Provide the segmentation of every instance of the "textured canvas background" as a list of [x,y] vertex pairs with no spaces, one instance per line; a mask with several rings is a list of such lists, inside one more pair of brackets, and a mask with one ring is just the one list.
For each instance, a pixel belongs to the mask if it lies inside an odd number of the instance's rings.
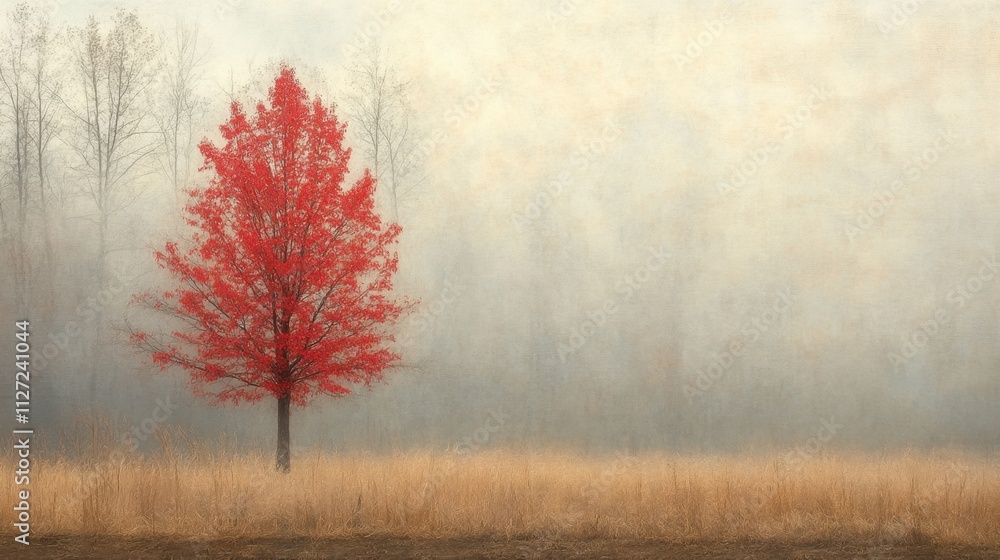
[[[234,0],[197,3],[55,1],[47,5],[56,21],[79,26],[90,13],[104,18],[117,5],[137,9],[144,22],[165,33],[178,15],[199,24],[210,55],[201,91],[214,101],[202,125],[210,137],[225,112],[225,90],[279,57],[300,66],[306,87],[342,105],[353,50],[377,37],[408,81],[425,178],[402,202],[399,289],[424,303],[400,328],[399,343],[406,363],[420,367],[391,373],[385,385],[293,414],[295,445],[334,448],[443,447],[473,440],[484,446],[564,446],[582,450],[667,448],[727,450],[798,445],[832,423],[840,426],[830,446],[856,447],[956,444],[981,449],[996,447],[1000,413],[997,242],[1000,233],[998,185],[998,7],[989,2],[632,2],[390,2],[350,3]],[[273,438],[273,403],[233,410],[215,410],[188,397],[181,374],[140,375],[149,369],[106,338],[96,350],[78,340],[48,364],[35,397],[43,427],[72,427],[74,416],[95,407],[127,422],[139,422],[168,397],[178,406],[167,422],[212,435],[225,431],[249,440]],[[160,245],[174,224],[164,192],[152,184],[145,197],[115,225],[121,286],[106,314],[120,313],[127,294],[157,284],[148,244]],[[56,299],[32,304],[52,315],[37,339],[59,332],[85,299],[92,232],[85,221],[58,224],[63,254]],[[106,371],[97,402],[88,401],[77,371],[88,360],[99,360]],[[506,417],[500,429],[482,435],[498,414]],[[85,214],[86,200],[66,202]]]

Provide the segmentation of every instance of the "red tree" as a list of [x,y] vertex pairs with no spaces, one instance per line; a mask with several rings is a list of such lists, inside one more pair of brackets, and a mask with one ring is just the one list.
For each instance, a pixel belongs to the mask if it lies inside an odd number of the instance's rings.
[[278,401],[277,469],[286,473],[290,468],[290,405],[304,405],[317,394],[348,395],[352,384],[372,384],[399,357],[386,347],[393,338],[387,329],[399,316],[403,307],[391,298],[392,278],[398,259],[392,248],[401,228],[396,224],[384,225],[374,208],[374,181],[367,171],[348,189],[343,188],[351,150],[342,146],[345,127],[319,98],[310,102],[292,69],[282,67],[269,94],[268,104],[259,103],[251,116],[237,103],[232,104],[230,118],[220,129],[224,143],[221,148],[205,140],[198,146],[213,177],[207,188],[189,190],[190,202],[185,209],[194,236],[183,248],[173,241],[155,254],[156,262],[174,278],[174,288],[162,293],[147,292],[134,295],[133,304],[167,314],[180,322],[173,332],[155,332],[129,327],[131,342],[163,369],[176,366],[190,373],[190,386],[196,394],[211,397],[215,403],[257,401],[270,394]]

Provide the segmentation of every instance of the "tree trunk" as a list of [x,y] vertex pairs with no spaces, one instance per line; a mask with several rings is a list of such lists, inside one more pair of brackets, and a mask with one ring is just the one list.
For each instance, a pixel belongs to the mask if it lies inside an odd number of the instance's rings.
[[290,471],[290,395],[286,395],[278,399],[278,428],[277,441],[276,470],[280,472],[286,473]]

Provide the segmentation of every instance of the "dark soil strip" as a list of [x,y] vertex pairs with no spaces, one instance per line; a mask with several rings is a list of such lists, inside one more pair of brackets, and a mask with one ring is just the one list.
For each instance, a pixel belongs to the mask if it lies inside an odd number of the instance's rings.
[[183,541],[71,537],[36,537],[28,547],[15,543],[9,537],[0,547],[0,557],[26,560],[43,559],[128,559],[132,560],[247,559],[294,559],[313,560],[343,558],[394,559],[466,558],[515,559],[571,558],[576,559],[718,559],[875,560],[930,559],[1000,559],[1000,546],[982,547],[941,544],[909,544],[887,545],[845,542],[811,542],[797,543],[758,541],[746,542],[708,542],[677,544],[645,540],[596,539],[579,541],[458,539],[409,539],[378,537],[334,540],[303,538]]

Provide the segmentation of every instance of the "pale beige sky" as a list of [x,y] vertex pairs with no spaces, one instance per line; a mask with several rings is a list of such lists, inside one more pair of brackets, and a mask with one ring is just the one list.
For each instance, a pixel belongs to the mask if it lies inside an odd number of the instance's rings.
[[[373,29],[410,83],[416,126],[428,143],[426,180],[404,206],[401,285],[432,304],[450,279],[468,287],[418,332],[410,357],[435,360],[443,370],[484,376],[560,374],[634,382],[654,376],[667,393],[680,394],[733,340],[745,342],[744,325],[767,312],[780,289],[790,289],[795,303],[764,336],[755,339],[719,385],[721,395],[787,383],[800,387],[794,405],[863,415],[863,392],[934,408],[942,395],[997,394],[999,281],[987,280],[959,306],[953,290],[972,281],[995,255],[1000,234],[996,92],[1000,83],[999,6],[989,2],[828,1],[603,2],[591,0],[495,2],[364,2],[217,0],[141,3],[140,14],[163,23],[180,14],[199,23],[211,42],[211,75],[221,80],[250,61],[286,57],[323,68],[334,92],[344,90],[345,47]],[[902,366],[893,359],[940,309],[951,318]],[[672,257],[628,298],[620,288],[661,247]],[[71,22],[119,3],[65,0],[58,12]],[[620,310],[602,326],[586,327],[589,316],[609,302]],[[566,361],[558,352],[583,327],[591,333]]]

